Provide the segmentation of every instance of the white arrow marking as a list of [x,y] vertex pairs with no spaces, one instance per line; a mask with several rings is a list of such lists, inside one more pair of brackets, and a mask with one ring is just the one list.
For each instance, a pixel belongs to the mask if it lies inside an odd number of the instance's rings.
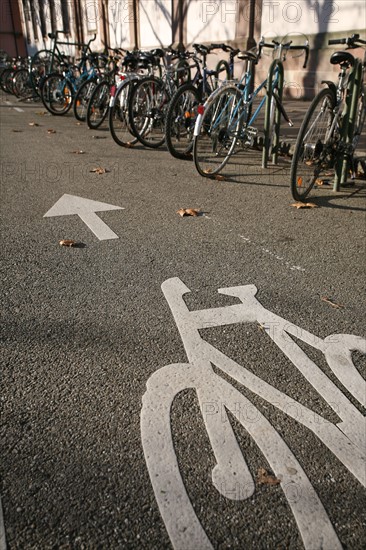
[[44,216],[45,217],[49,217],[71,215],[78,215],[96,236],[100,240],[115,239],[119,237],[94,213],[96,212],[112,210],[119,210],[124,208],[80,197],[67,194],[64,194]]

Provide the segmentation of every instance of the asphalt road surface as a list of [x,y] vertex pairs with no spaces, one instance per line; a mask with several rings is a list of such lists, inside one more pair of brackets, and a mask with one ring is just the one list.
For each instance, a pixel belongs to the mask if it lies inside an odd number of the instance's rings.
[[[222,181],[204,180],[196,173],[193,163],[174,160],[165,149],[118,148],[105,128],[92,132],[71,117],[50,117],[39,104],[20,103],[1,95],[1,336],[1,471],[0,547],[19,548],[229,549],[360,549],[366,546],[365,465],[364,459],[365,351],[365,180],[357,180],[354,187],[335,193],[329,188],[320,189],[309,198],[318,207],[300,210],[293,207],[288,184],[289,160],[281,156],[279,166],[261,170],[255,151],[248,161],[238,154]],[[198,217],[179,217],[179,208],[202,209]],[[74,239],[79,247],[60,247],[61,239]],[[100,166],[106,173],[90,172]]]

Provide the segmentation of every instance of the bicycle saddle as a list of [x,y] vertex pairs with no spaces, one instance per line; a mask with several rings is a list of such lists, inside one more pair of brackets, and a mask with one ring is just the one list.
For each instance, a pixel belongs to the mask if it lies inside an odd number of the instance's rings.
[[164,55],[165,55],[163,50],[159,48],[155,49],[154,48],[151,52],[152,55],[158,57],[164,57]]
[[258,61],[258,55],[252,51],[242,51],[238,53],[238,59],[245,60],[249,60],[253,61],[257,63]]
[[349,66],[353,66],[355,61],[355,59],[351,53],[344,51],[338,51],[333,53],[330,59],[330,63],[335,65],[340,64],[338,65],[346,64]]

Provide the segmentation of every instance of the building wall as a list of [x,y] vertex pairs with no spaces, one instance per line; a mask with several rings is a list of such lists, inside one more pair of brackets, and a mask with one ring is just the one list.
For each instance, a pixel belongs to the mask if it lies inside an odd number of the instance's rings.
[[[18,2],[20,14],[16,30],[27,38],[27,47],[30,54],[40,49],[50,48],[51,42],[47,33],[57,29],[68,29],[67,42],[87,42],[96,33],[98,38],[91,44],[94,50],[100,51],[108,47],[129,49],[140,47],[147,49],[181,43],[188,47],[195,42],[227,42],[243,49],[251,46],[263,35],[267,40],[282,39],[287,35],[296,44],[309,40],[311,53],[307,70],[302,69],[303,59],[288,55],[285,67],[286,89],[289,95],[297,97],[312,96],[319,87],[323,79],[334,79],[338,69],[329,65],[329,57],[334,48],[328,48],[328,38],[342,37],[357,31],[366,38],[366,0],[2,0],[4,6]],[[256,70],[257,81],[266,77],[271,57],[264,54]],[[68,54],[75,53],[75,46],[62,45],[63,51]],[[11,22],[7,14],[1,28],[10,29]],[[4,44],[10,44],[11,35],[0,34]],[[219,57],[211,55],[208,64],[215,65]],[[242,63],[236,63],[236,75],[241,74]]]
[[[308,39],[311,52],[307,68],[303,69],[303,58],[297,59],[289,55],[285,65],[285,79],[288,94],[296,97],[300,96],[312,97],[317,90],[322,86],[322,80],[334,80],[340,68],[330,65],[329,60],[331,53],[337,49],[342,49],[342,46],[328,46],[328,39],[333,38],[342,38],[357,32],[366,39],[366,4],[364,0],[264,0],[261,9],[261,26],[262,34],[268,39],[275,38],[281,40],[287,36],[294,43],[301,44]],[[261,66],[257,74],[259,79],[266,74]],[[363,56],[363,51],[354,51],[355,55]]]
[[22,56],[26,55],[26,48],[20,16],[18,4],[12,0],[1,0],[0,9],[0,49],[8,53],[11,57]]

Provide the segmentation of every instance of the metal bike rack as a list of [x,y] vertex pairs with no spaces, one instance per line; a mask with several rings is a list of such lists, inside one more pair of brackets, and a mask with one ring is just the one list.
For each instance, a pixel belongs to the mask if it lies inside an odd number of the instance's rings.
[[350,169],[348,151],[352,143],[357,113],[357,107],[359,94],[361,89],[362,71],[362,63],[359,59],[355,59],[355,63],[350,73],[347,89],[347,94],[344,111],[342,117],[341,139],[346,146],[342,157],[336,161],[335,172],[335,177],[333,187],[333,191],[340,191],[340,186],[346,184],[349,167]]
[[[278,86],[277,84],[279,100],[282,101],[284,80],[284,69],[282,61],[279,59],[274,59],[270,66],[267,79],[267,98],[265,111],[264,132],[264,141],[262,155],[262,168],[267,168],[269,158],[270,138],[269,132],[270,130],[270,114],[271,102],[273,94],[272,85],[274,76],[276,71],[278,72]],[[279,139],[280,133],[281,111],[276,107],[274,124],[275,132],[273,144],[272,164],[277,164],[280,141]]]

